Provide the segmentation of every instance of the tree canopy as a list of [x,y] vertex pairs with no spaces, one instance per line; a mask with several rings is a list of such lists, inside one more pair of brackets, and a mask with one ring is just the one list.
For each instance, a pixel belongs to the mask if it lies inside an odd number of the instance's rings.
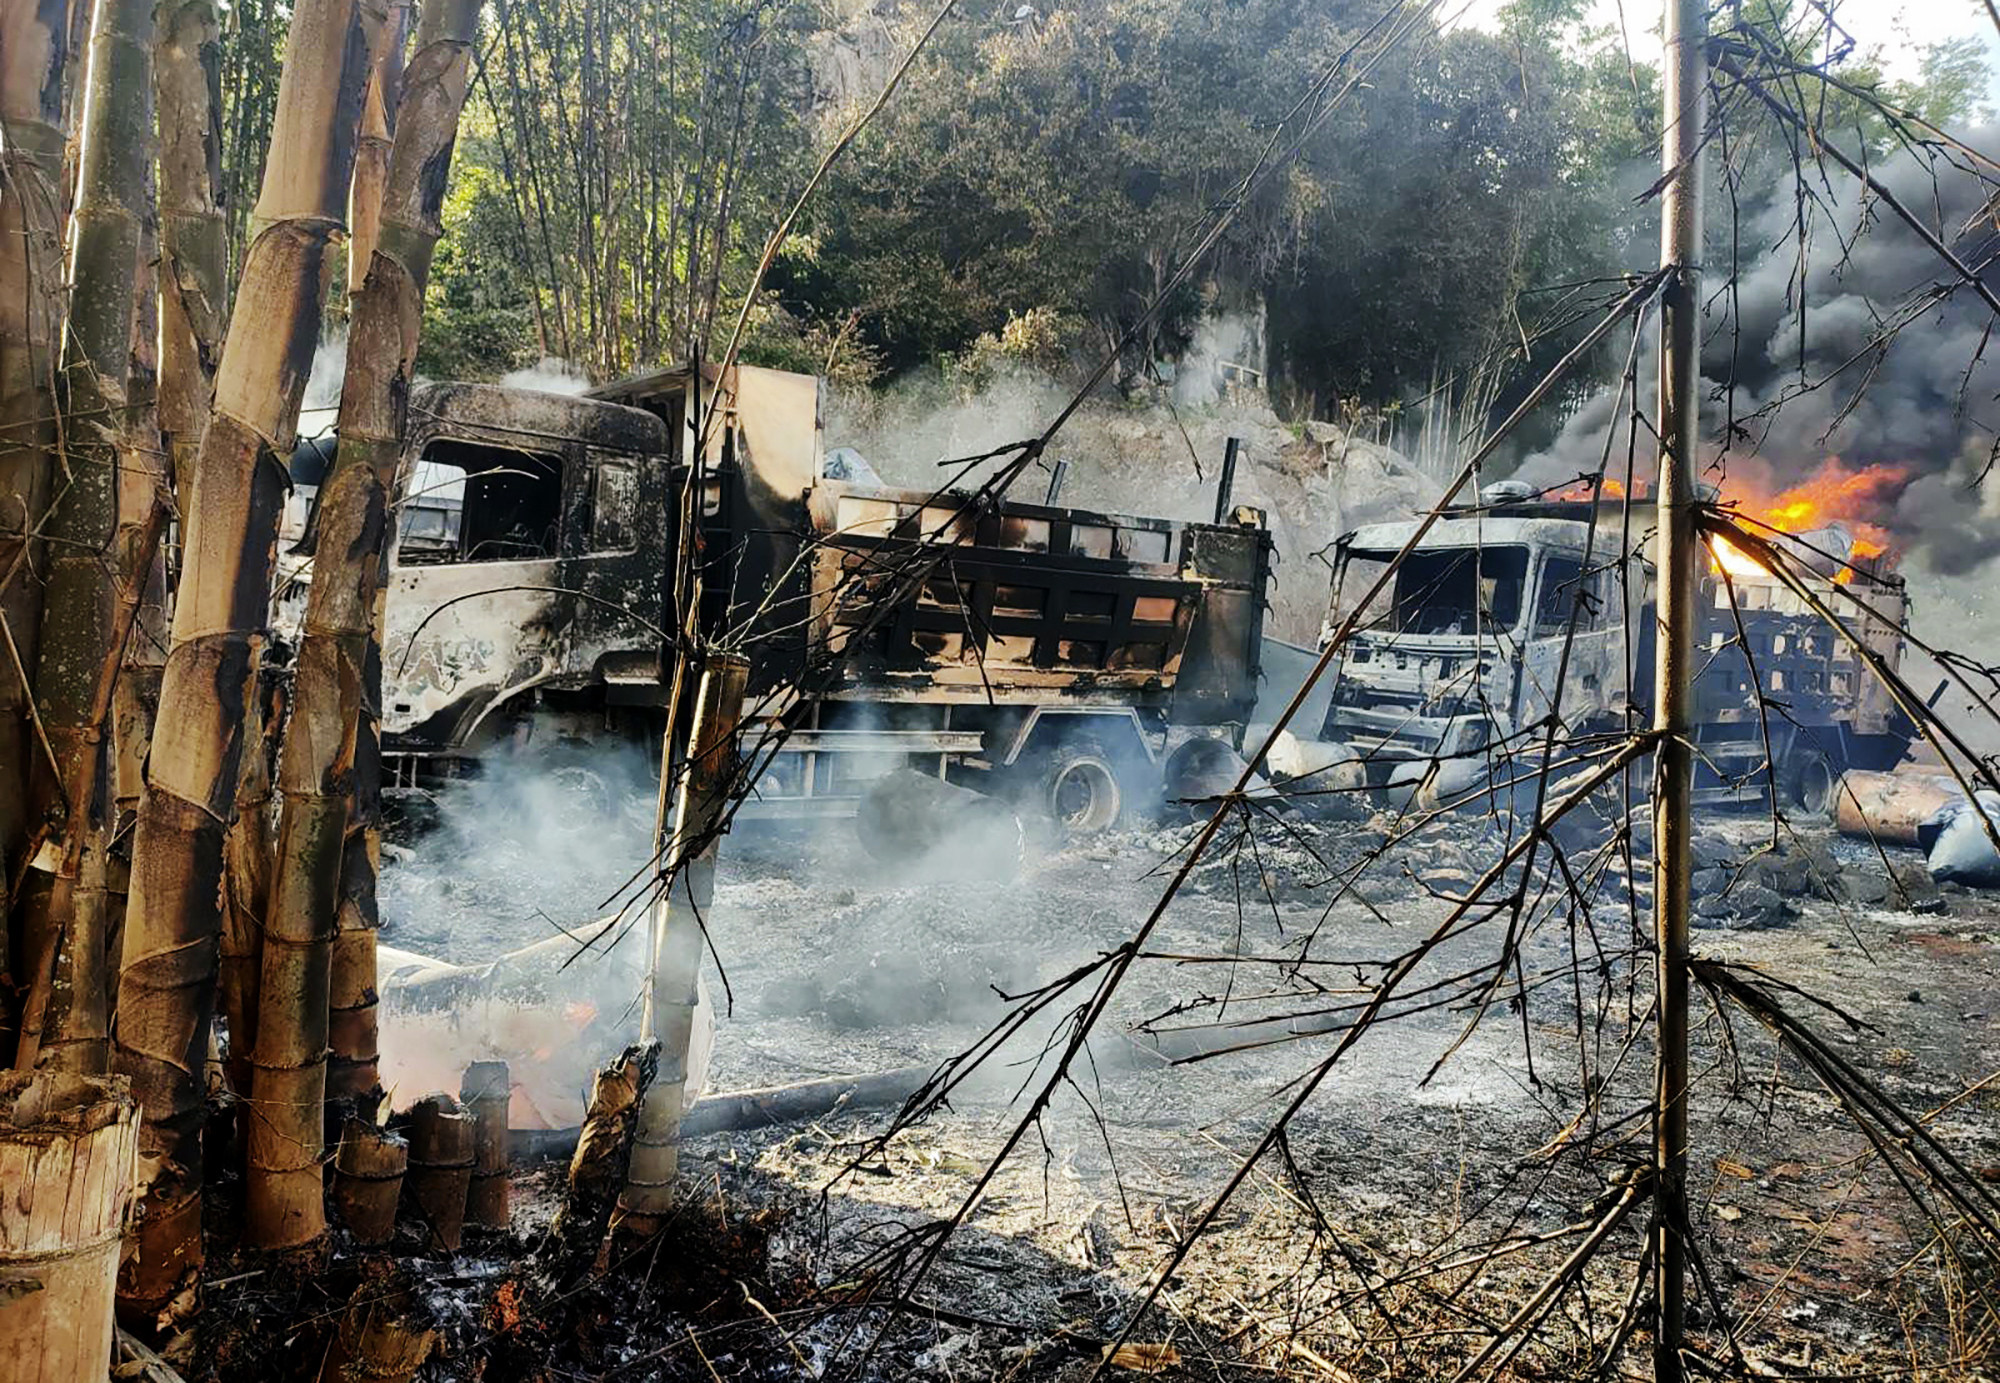
[[[1345,54],[1352,70],[1380,37],[1375,0],[1025,0],[954,11],[885,110],[866,127],[808,204],[754,303],[743,358],[865,381],[963,360],[996,343],[1049,360],[1101,351],[1135,323],[1318,75]],[[1654,254],[1649,191],[1657,178],[1657,75],[1615,26],[1592,28],[1582,0],[1516,0],[1491,31],[1419,23],[1240,210],[1207,268],[1168,303],[1120,364],[1127,384],[1173,366],[1208,318],[1241,315],[1254,325],[1275,403],[1303,415],[1392,406],[1442,389],[1476,411],[1503,406],[1528,373],[1520,359],[1563,347],[1573,289],[1644,266]],[[930,15],[915,4],[802,6],[781,0],[508,0],[488,12],[426,309],[437,318],[420,365],[432,375],[483,378],[555,354],[603,377],[700,350],[719,351],[767,237],[831,138],[867,103]],[[1975,41],[1942,44],[1922,55],[1915,81],[1886,83],[1877,54],[1848,41],[1799,0],[1757,0],[1759,29],[1854,87],[1825,100],[1825,124],[1887,154],[1901,137],[1882,105],[1940,124],[1978,117],[1986,69]],[[238,248],[262,153],[283,15],[275,0],[244,0],[224,28],[225,176]],[[1793,151],[1746,125],[1728,154],[1730,193],[1745,225],[1780,191]]]

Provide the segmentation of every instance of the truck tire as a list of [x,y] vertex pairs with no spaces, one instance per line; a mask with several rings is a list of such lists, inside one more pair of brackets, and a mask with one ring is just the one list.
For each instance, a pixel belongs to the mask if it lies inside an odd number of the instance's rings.
[[1789,806],[1809,818],[1816,819],[1831,817],[1836,803],[1840,773],[1828,754],[1814,745],[1796,743],[1787,757],[1782,777],[1784,796]]
[[1110,830],[1126,815],[1125,790],[1113,761],[1097,739],[1081,736],[1058,742],[1041,757],[1035,779],[1034,804],[1061,838],[1082,839]]

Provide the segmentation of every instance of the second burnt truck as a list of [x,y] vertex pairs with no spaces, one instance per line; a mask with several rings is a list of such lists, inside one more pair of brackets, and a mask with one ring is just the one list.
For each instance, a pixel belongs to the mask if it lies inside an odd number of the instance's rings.
[[788,731],[744,815],[851,812],[872,778],[904,766],[1032,803],[1069,833],[1092,833],[1235,755],[1255,701],[1271,542],[1261,513],[1244,507],[1211,524],[1098,513],[1012,498],[970,505],[967,493],[889,487],[853,452],[824,447],[819,379],[740,365],[728,373],[668,370],[573,396],[485,385],[443,384],[419,388],[411,402],[400,525],[385,604],[382,726],[390,781],[409,785],[507,754],[591,783],[607,775],[606,741],[657,746],[668,699],[680,564],[698,564],[704,637],[749,655],[752,725]]
[[[1510,748],[1532,764],[1552,706],[1572,734],[1649,722],[1654,673],[1652,569],[1642,549],[1651,529],[1650,503],[1609,498],[1542,498],[1504,481],[1486,488],[1478,502],[1446,510],[1366,608],[1331,668],[1332,691],[1320,736],[1324,752],[1358,767],[1377,785],[1418,778],[1477,780]],[[1915,727],[1845,641],[1788,588],[1743,555],[1701,575],[1695,680],[1697,780],[1713,796],[1762,799],[1772,785],[1790,806],[1815,814],[1831,810],[1840,774],[1850,768],[1889,769],[1907,753]],[[1836,526],[1802,536],[1796,551],[1815,572],[1806,579],[1866,646],[1895,668],[1902,658],[1909,600],[1902,580],[1853,553],[1849,536]],[[1322,648],[1418,528],[1415,520],[1366,526],[1342,536],[1334,546],[1331,599]],[[1866,604],[1867,614],[1836,592],[1845,584]]]

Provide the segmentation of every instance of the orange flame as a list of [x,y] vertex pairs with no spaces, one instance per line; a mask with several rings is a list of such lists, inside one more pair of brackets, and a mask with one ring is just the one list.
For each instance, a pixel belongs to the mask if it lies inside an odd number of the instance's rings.
[[1621,480],[1607,475],[1596,481],[1593,489],[1593,478],[1589,476],[1581,477],[1559,490],[1549,492],[1546,497],[1552,501],[1569,503],[1576,502],[1587,503],[1594,499],[1613,500],[1623,499],[1626,494],[1626,488]]
[[[1837,457],[1828,457],[1811,477],[1767,500],[1737,492],[1726,496],[1748,529],[1801,535],[1837,523],[1852,537],[1846,565],[1833,578],[1842,584],[1853,579],[1854,565],[1882,557],[1890,552],[1890,532],[1870,517],[1886,510],[1908,474],[1903,467],[1880,463],[1849,470]],[[1720,539],[1713,546],[1715,568],[1737,576],[1761,577],[1765,570],[1753,557]]]

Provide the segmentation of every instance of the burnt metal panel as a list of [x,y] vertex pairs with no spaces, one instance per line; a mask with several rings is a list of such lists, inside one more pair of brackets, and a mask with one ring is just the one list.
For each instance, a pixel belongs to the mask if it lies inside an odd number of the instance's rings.
[[1241,525],[1188,525],[1184,535],[1183,571],[1199,585],[1201,594],[1173,698],[1173,721],[1185,725],[1211,725],[1249,722],[1258,699],[1264,610],[1274,543],[1265,527]]

